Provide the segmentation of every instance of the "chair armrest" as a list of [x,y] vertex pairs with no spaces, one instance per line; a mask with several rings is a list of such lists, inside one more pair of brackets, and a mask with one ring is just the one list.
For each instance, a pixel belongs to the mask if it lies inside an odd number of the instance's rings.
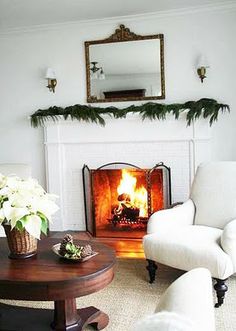
[[169,209],[161,210],[152,214],[150,218],[149,219],[147,227],[147,233],[149,234],[154,233],[159,231],[160,227],[176,227],[188,225],[192,225],[193,223],[195,211],[195,207],[193,201],[190,199],[184,203],[173,208]]
[[234,267],[234,271],[236,271],[236,219],[231,221],[225,226],[221,235],[221,246],[224,251],[229,255],[233,263]]

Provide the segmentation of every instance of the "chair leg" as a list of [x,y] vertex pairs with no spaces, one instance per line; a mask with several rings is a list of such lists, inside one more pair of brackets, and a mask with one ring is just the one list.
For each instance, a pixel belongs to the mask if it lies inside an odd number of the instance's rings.
[[147,259],[148,265],[146,268],[148,270],[150,279],[149,283],[153,283],[155,279],[157,267],[155,262],[151,260]]
[[228,288],[226,284],[225,283],[226,280],[224,280],[216,279],[216,285],[215,283],[214,288],[216,292],[218,301],[215,305],[216,308],[220,307],[223,304],[224,300],[226,291],[227,293]]

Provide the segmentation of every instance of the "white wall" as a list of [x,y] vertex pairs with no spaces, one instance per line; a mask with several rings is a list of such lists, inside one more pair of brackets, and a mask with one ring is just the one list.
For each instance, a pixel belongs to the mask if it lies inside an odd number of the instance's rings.
[[[45,175],[43,137],[43,129],[31,129],[28,116],[40,108],[46,108],[53,105],[63,106],[86,102],[85,63],[83,41],[88,40],[99,39],[109,36],[120,23],[126,24],[133,31],[138,34],[149,34],[164,33],[165,43],[166,102],[180,102],[188,100],[195,100],[202,97],[210,97],[229,104],[231,108],[231,115],[220,116],[220,120],[213,128],[212,153],[213,159],[236,159],[236,151],[234,145],[236,136],[235,125],[236,119],[235,110],[236,106],[235,81],[236,74],[235,61],[236,47],[235,43],[236,27],[236,11],[225,11],[199,12],[181,15],[163,15],[159,17],[128,19],[119,22],[110,20],[92,23],[62,25],[51,28],[5,34],[1,34],[0,39],[0,149],[0,162],[22,162],[31,164],[33,176],[37,177],[41,182],[45,184]],[[204,53],[208,58],[211,66],[207,74],[208,78],[201,84],[195,72],[194,67],[196,59],[200,53]],[[58,77],[58,85],[55,94],[48,92],[43,75],[47,66],[51,66],[56,70]],[[128,103],[117,103],[116,106],[122,107]]]

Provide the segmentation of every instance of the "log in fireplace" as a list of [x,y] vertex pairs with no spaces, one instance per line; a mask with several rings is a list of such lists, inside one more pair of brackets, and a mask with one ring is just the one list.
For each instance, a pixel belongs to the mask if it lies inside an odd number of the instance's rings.
[[85,211],[86,225],[87,231],[96,237],[107,238],[142,238],[146,231],[148,219],[152,213],[167,207],[171,204],[171,169],[161,162],[150,169],[143,169],[128,163],[116,162],[103,165],[96,169],[91,169],[85,164],[83,168],[83,180]]

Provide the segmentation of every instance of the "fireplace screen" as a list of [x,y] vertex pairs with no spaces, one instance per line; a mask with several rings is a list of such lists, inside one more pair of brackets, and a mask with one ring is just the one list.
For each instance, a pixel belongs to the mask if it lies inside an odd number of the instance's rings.
[[[93,236],[109,238],[115,237],[122,238],[142,238],[146,231],[148,219],[152,213],[166,207],[170,202],[170,169],[166,167],[161,163],[152,169],[141,169],[137,167],[122,163],[113,163],[101,167],[97,169],[90,169],[85,165],[83,169],[83,176],[85,199],[85,212],[87,229]],[[168,173],[168,177],[166,181],[166,177],[166,170]],[[168,192],[164,189],[168,186]],[[119,169],[115,168],[119,165]]]

